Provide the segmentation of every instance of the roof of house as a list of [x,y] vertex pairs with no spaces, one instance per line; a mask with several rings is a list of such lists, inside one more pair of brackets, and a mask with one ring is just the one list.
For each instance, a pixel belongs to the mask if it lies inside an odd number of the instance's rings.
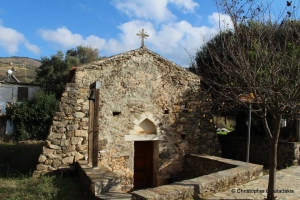
[[34,86],[41,87],[41,85],[29,83],[24,83],[10,82],[0,81],[0,86],[3,85],[13,85],[28,86]]

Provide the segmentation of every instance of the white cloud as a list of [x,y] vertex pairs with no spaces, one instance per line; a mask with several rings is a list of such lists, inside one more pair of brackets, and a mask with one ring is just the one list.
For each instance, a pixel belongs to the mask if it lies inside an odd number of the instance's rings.
[[150,49],[158,53],[171,60],[176,60],[181,66],[188,67],[190,60],[187,50],[191,55],[195,55],[196,51],[206,40],[206,39],[211,37],[217,33],[217,29],[214,27],[209,27],[205,26],[197,27],[193,26],[187,21],[174,22],[162,25],[155,29],[153,24],[148,21],[134,20],[129,22],[125,23],[118,27],[121,31],[117,38],[112,38],[108,40],[104,49],[105,53],[112,55],[126,51],[138,48],[141,44],[140,39],[133,33],[138,33],[143,27],[149,36],[145,41],[145,45]]
[[158,22],[174,20],[176,17],[170,10],[168,7],[169,4],[174,4],[177,8],[185,13],[191,12],[195,12],[195,8],[199,6],[194,0],[139,0],[133,0],[129,1],[125,0],[114,0],[113,5],[120,11],[131,17],[136,17],[140,19],[150,20],[154,20]]
[[233,27],[233,25],[232,21],[228,15],[226,15],[219,13],[213,13],[212,15],[208,16],[208,19],[211,24],[216,28],[218,28],[222,30],[227,29],[232,29]]
[[[141,46],[141,41],[136,34],[137,33],[143,29],[148,33],[146,34],[152,35],[156,32],[155,31],[151,22],[143,21],[139,20],[136,20],[125,23],[118,27],[121,31],[121,32],[118,36],[118,38],[112,38],[107,41],[107,44],[105,48],[105,51],[110,54],[114,54],[130,50],[135,49]],[[146,45],[149,39],[150,42],[150,38],[144,40]]]
[[25,44],[24,44],[26,48],[37,55],[40,53],[40,48],[38,46],[28,43],[30,42],[25,42]]
[[176,5],[178,9],[182,10],[184,13],[195,12],[195,8],[199,6],[200,5],[192,0],[170,0],[170,2]]
[[17,52],[18,52],[20,44],[21,45],[23,45],[29,50],[36,54],[38,54],[40,53],[40,49],[35,45],[29,43],[23,34],[22,34],[15,30],[11,28],[4,27],[2,24],[2,22],[0,19],[0,47],[4,48],[9,54],[13,54]]
[[206,38],[211,37],[217,33],[217,31],[215,28],[204,26],[198,27],[192,26],[189,22],[185,21],[179,21],[181,22],[171,23],[162,26],[161,30],[157,31],[157,39],[153,42],[154,47],[157,51],[161,52],[166,55],[169,59],[174,60],[180,60],[179,64],[185,67],[188,67],[190,60],[189,54],[193,56],[200,47],[205,42]]
[[[117,27],[120,31],[117,37],[112,38],[105,40],[97,36],[93,35],[84,38],[81,34],[73,33],[66,27],[57,28],[56,30],[46,29],[40,30],[39,33],[43,39],[49,42],[57,44],[65,50],[79,45],[90,46],[93,48],[98,48],[102,55],[110,56],[116,54],[138,48],[141,46],[141,42],[136,33],[144,29],[150,37],[145,40],[145,44],[150,50],[154,51],[171,60],[176,61],[180,66],[188,67],[190,60],[189,54],[193,56],[200,47],[208,40],[218,33],[219,29],[219,19],[229,21],[229,17],[218,13],[214,13],[208,17],[208,20],[211,24],[211,26],[194,26],[189,22],[184,20],[176,22],[172,21],[164,24],[154,24],[154,22],[141,20],[132,20]],[[228,27],[233,25],[229,22]]]
[[138,41],[139,42],[133,32],[137,32],[144,28],[150,36],[145,42],[145,45],[150,49],[172,60],[176,60],[182,66],[188,67],[190,61],[189,54],[194,56],[197,50],[206,42],[215,36],[219,31],[233,27],[229,16],[218,13],[213,13],[207,17],[207,21],[212,25],[206,26],[195,26],[185,20],[177,21],[177,17],[171,11],[172,6],[184,13],[195,13],[196,8],[200,7],[196,1],[192,0],[133,0],[129,1],[125,0],[114,0],[113,5],[121,12],[131,17],[142,20],[135,20],[125,23],[118,27],[121,31],[117,38],[112,38],[108,40],[105,48],[105,52],[113,54],[118,53],[139,47]]
[[115,0],[114,2],[113,0],[113,5],[120,11],[131,17],[136,17],[142,19],[150,20],[163,21],[169,20],[176,19],[176,18],[170,11],[167,7],[168,1],[166,0],[150,0],[152,1],[146,0],[133,0],[129,1],[125,0]]
[[82,35],[76,33],[72,33],[67,27],[63,27],[59,28],[55,29],[57,30],[45,29],[40,29],[38,32],[43,39],[49,42],[51,42],[59,45],[63,47],[62,48],[66,49],[75,47],[79,45],[93,47],[91,48],[96,48],[100,49],[104,47],[105,45],[105,40],[94,35],[89,36],[85,38],[84,39]]

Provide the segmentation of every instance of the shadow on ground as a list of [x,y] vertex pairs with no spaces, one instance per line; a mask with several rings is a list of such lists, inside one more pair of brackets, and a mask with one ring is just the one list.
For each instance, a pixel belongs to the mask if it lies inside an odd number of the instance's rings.
[[38,141],[25,141],[27,142],[12,143],[0,142],[0,177],[2,178],[13,177],[17,177],[21,175],[31,175],[34,170],[35,170],[38,160],[38,158],[42,151],[43,143],[44,142]]

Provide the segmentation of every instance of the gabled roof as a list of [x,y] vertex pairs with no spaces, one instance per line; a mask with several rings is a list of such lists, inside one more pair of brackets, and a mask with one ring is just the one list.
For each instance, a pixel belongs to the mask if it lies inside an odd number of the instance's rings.
[[188,75],[197,76],[197,75],[193,73],[172,61],[171,61],[152,51],[144,47],[140,47],[140,48],[132,50],[118,54],[99,60],[95,61],[92,63],[87,64],[76,67],[72,67],[69,72],[68,78],[68,82],[72,82],[74,76],[76,71],[81,71],[86,69],[90,69],[92,68],[97,69],[97,66],[99,66],[108,62],[118,60],[125,57],[129,57],[132,55],[143,54],[147,52],[147,53],[151,55],[158,60],[163,63],[167,63],[169,65],[173,66],[178,69],[186,72]]

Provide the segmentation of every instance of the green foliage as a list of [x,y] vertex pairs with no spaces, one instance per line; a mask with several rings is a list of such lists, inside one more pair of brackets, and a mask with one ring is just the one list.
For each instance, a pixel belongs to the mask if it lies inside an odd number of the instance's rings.
[[64,60],[64,54],[60,51],[58,51],[56,55],[52,55],[50,58],[44,57],[41,60],[42,65],[36,70],[36,78],[35,83],[41,85],[44,91],[54,93],[58,99],[60,98],[66,83],[66,78],[69,70],[69,66]]
[[32,139],[45,140],[47,137],[54,113],[57,107],[57,100],[53,94],[48,94],[42,91],[36,92],[32,99],[24,101],[21,103],[16,103],[7,108],[7,112],[6,113],[9,120],[13,123],[14,127],[14,136],[19,140],[25,140]]
[[36,70],[36,76],[35,83],[41,85],[43,90],[47,92],[55,93],[57,99],[60,99],[62,93],[65,87],[67,80],[68,73],[70,68],[74,66],[77,66],[94,61],[99,59],[99,53],[97,49],[93,49],[90,47],[77,46],[77,47],[66,51],[66,54],[60,51],[57,52],[57,54],[53,55],[49,58],[47,57],[42,57],[41,60],[42,65]]
[[99,59],[99,53],[98,49],[93,49],[89,47],[77,46],[77,48],[75,48],[71,49],[66,52],[66,59],[67,61],[71,61],[70,64],[74,65],[78,65],[82,64],[89,63],[98,59]]

